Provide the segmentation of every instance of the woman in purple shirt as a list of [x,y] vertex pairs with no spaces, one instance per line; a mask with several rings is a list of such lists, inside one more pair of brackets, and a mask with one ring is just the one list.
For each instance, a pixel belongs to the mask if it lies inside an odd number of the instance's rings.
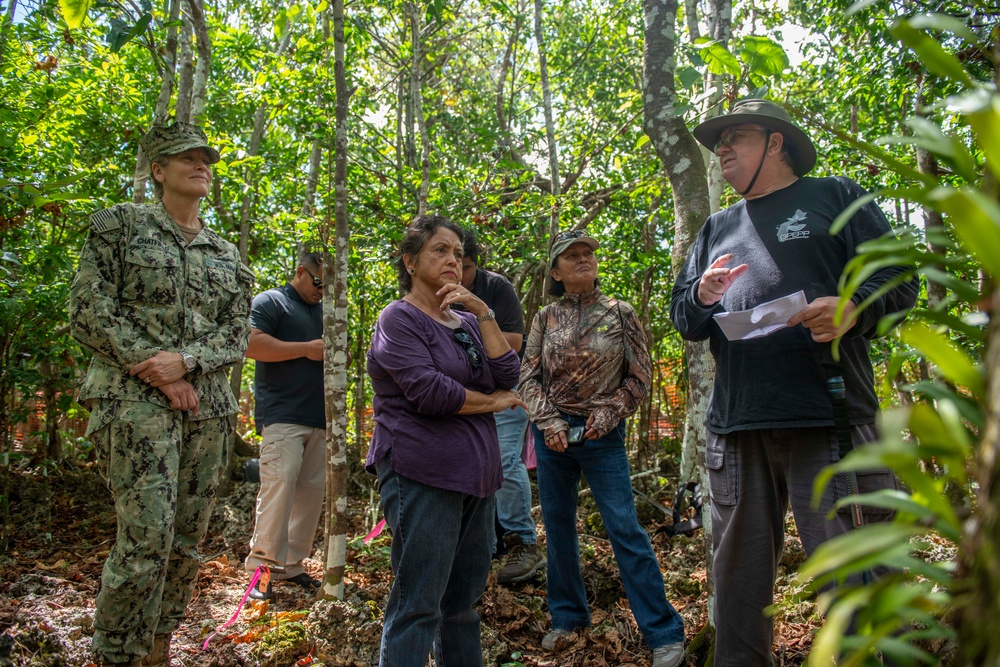
[[[391,564],[395,577],[386,607],[379,666],[384,667],[424,667],[432,648],[438,665],[482,666],[480,620],[473,607],[484,591],[493,549],[494,494],[502,484],[499,448],[492,413],[524,404],[511,389],[516,386],[519,370],[518,355],[508,345],[496,323],[493,311],[460,284],[464,237],[461,228],[441,216],[418,216],[407,230],[400,246],[397,271],[403,298],[388,304],[379,317],[367,358],[367,369],[373,383],[375,428],[366,463],[367,470],[378,476],[381,508],[392,533]],[[453,311],[450,305],[461,303],[468,312]]]

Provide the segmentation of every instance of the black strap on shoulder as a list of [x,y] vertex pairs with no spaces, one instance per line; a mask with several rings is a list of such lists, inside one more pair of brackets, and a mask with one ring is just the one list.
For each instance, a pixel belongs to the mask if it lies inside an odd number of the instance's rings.
[[[821,363],[826,374],[826,384],[831,397],[835,429],[838,442],[839,457],[842,461],[853,448],[853,444],[846,397],[846,387],[843,368],[841,364],[833,358],[830,345],[824,345],[823,359]],[[857,474],[853,472],[846,473],[848,496],[858,494]],[[856,502],[851,505],[852,517],[855,527],[863,525],[864,520],[860,505]]]

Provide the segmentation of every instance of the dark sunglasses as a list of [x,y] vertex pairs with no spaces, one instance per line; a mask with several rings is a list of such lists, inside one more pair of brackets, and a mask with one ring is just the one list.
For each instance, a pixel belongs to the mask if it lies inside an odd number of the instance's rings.
[[470,363],[474,369],[478,369],[482,367],[483,363],[481,354],[475,343],[471,335],[462,328],[456,328],[453,332],[453,336],[456,342],[460,344],[464,349]]
[[307,269],[304,266],[303,269],[305,271],[309,274],[312,279],[312,283],[315,288],[321,289],[323,285],[321,278],[314,275]]
[[560,233],[555,236],[553,243],[557,243],[569,239],[579,238],[585,235],[583,230],[569,230]]

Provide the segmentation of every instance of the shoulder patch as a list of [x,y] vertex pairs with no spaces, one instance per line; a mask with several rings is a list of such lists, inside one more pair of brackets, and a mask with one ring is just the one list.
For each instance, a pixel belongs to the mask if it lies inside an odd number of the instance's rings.
[[110,209],[104,209],[93,214],[90,217],[91,229],[98,233],[102,234],[106,232],[116,230],[121,228],[121,222],[118,216],[114,215]]

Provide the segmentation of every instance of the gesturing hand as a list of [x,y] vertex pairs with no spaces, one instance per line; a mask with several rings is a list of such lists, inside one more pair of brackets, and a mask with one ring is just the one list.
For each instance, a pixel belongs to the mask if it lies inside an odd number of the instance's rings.
[[845,305],[843,316],[840,326],[835,325],[835,316],[840,297],[828,296],[815,299],[786,322],[788,327],[792,327],[801,324],[809,330],[814,341],[820,343],[829,342],[845,333],[855,325],[856,321],[851,316],[857,306],[852,301],[848,301]]
[[716,305],[723,295],[731,286],[735,280],[747,272],[749,268],[746,263],[730,269],[725,266],[734,257],[730,252],[715,259],[704,273],[699,281],[697,294],[699,302],[703,305],[708,306]]

